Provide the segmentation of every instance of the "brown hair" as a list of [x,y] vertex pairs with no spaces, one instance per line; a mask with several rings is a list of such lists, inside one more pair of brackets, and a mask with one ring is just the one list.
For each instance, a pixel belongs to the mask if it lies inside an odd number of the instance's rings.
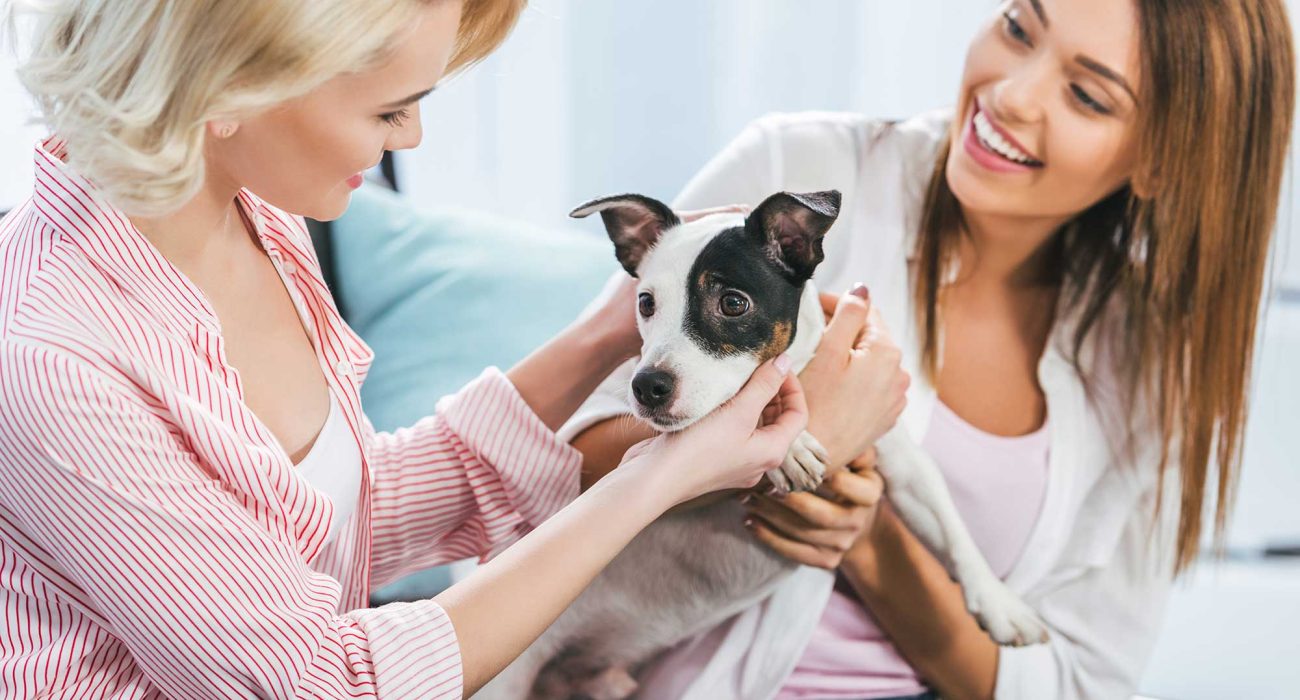
[[[1128,406],[1155,424],[1128,423],[1129,437],[1150,427],[1160,435],[1160,484],[1170,461],[1178,463],[1180,495],[1175,568],[1183,572],[1198,555],[1210,463],[1218,465],[1214,512],[1216,542],[1221,545],[1240,466],[1254,338],[1292,122],[1294,102],[1294,61],[1291,30],[1282,0],[1137,0],[1141,28],[1142,76],[1138,115],[1138,167],[1133,177],[1142,198],[1128,184],[1090,207],[1058,230],[1050,244],[1066,307],[1080,314],[1074,338],[1074,363],[1081,376],[1087,376],[1080,359],[1084,344],[1113,299],[1120,302],[1123,316],[1117,356],[1130,359],[1120,371],[1129,388]],[[962,231],[960,206],[947,184],[944,170],[950,144],[942,145],[925,201],[918,246],[919,265],[913,290],[923,346],[922,370],[934,381],[938,364],[938,319],[944,275]]]

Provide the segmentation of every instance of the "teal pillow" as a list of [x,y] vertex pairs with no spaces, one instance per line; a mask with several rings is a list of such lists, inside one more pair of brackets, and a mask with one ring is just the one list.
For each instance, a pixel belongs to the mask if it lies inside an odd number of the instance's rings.
[[402,195],[368,184],[356,192],[347,213],[335,223],[332,238],[337,280],[336,295],[343,300],[349,323],[375,351],[376,358],[361,389],[364,409],[379,431],[410,425],[432,412],[439,397],[453,393],[491,364],[506,370],[573,321],[618,266],[610,243],[602,234],[576,229],[550,229],[476,212],[448,210],[418,211]]
[[[568,325],[597,294],[618,266],[609,239],[595,231],[544,228],[482,213],[452,210],[420,211],[401,195],[368,183],[355,193],[348,211],[334,223],[332,239],[338,297],[343,301],[348,322],[375,351],[375,359],[361,390],[364,412],[380,431],[407,426],[432,413],[438,398],[456,391],[492,364],[506,370]],[[448,584],[445,570],[405,580],[376,593],[376,601],[427,597]]]

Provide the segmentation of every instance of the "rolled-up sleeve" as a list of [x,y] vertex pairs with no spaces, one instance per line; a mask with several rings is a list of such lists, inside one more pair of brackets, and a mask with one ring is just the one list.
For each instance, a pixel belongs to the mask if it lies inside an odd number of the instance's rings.
[[390,433],[376,433],[366,425],[366,442],[372,477],[372,584],[379,586],[412,571],[460,559],[488,556],[552,515],[578,495],[581,454],[562,440],[538,418],[504,374],[491,367],[459,392],[440,401],[434,414],[409,427]]
[[[445,612],[432,600],[339,613],[340,582],[309,567],[280,515],[226,489],[184,444],[171,424],[132,387],[68,355],[42,348],[4,343],[0,353],[0,536],[57,588],[66,610],[105,632],[94,636],[109,659],[128,653],[145,679],[167,696],[191,698],[268,697],[381,697],[460,698],[463,692],[461,662],[455,633]],[[6,635],[5,656],[17,661],[42,655],[39,633]],[[4,692],[27,698],[48,687],[23,674]],[[9,627],[37,629],[43,623],[35,618],[6,620]]]
[[1104,565],[1089,568],[1030,600],[1052,632],[1050,643],[1016,648],[1004,646],[1000,651],[995,697],[999,700],[1085,700],[1130,697],[1136,690],[1147,661],[1152,653],[1173,579],[1168,558],[1160,553],[1168,549],[1176,526],[1177,500],[1166,500],[1158,520],[1153,520],[1155,489],[1140,498],[1139,505],[1130,512],[1113,554]]

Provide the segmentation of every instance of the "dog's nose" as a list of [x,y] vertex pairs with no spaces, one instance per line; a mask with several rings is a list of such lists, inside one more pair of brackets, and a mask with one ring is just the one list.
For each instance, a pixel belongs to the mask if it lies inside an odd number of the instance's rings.
[[651,409],[661,408],[669,402],[674,392],[675,384],[673,375],[665,371],[653,369],[647,369],[637,373],[632,382],[632,390],[637,401],[646,408]]

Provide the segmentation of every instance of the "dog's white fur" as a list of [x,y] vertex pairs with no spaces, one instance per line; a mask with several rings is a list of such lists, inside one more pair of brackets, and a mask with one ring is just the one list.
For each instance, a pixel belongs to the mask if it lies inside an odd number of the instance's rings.
[[[508,700],[581,696],[599,700],[621,700],[636,691],[631,671],[675,643],[714,626],[764,599],[796,565],[759,544],[742,525],[745,514],[740,503],[730,499],[663,516],[636,537],[562,616],[528,650],[474,697],[479,700]],[[1048,632],[1034,611],[1017,598],[992,572],[961,521],[936,463],[897,426],[877,443],[879,465],[893,509],[963,587],[967,607],[997,643],[1018,645],[1045,641]],[[714,235],[743,221],[736,215],[715,215],[667,230],[638,268],[639,291],[652,290],[657,304],[653,317],[640,321],[644,346],[640,367],[669,367],[678,378],[680,391],[671,408],[672,422],[657,427],[662,430],[678,430],[703,417],[737,392],[759,363],[756,357],[719,358],[706,354],[680,332],[686,308],[686,277],[695,258]],[[804,433],[792,448],[783,466],[767,476],[778,491],[814,489],[821,481],[826,469],[824,451],[811,435]],[[821,304],[811,281],[803,289],[795,336],[788,350],[796,372],[811,359],[825,326]]]

